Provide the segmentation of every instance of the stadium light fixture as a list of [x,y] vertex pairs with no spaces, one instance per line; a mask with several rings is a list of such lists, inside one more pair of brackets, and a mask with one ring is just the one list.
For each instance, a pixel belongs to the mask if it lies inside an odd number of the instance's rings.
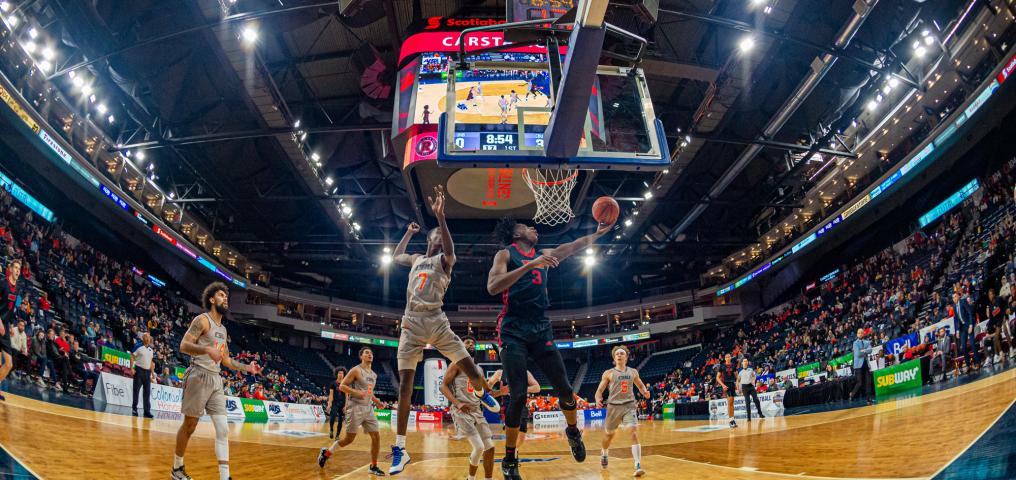
[[52,47],[48,46],[42,49],[41,53],[42,57],[46,60],[52,60],[54,59],[56,55],[55,51]]
[[108,109],[108,108],[104,103],[100,103],[96,106],[96,110],[97,110],[99,114],[103,115],[107,113]]
[[755,40],[751,35],[747,35],[740,40],[738,44],[739,49],[743,53],[748,53],[754,48],[755,44]]
[[30,54],[32,54],[36,51],[37,47],[37,45],[32,41],[28,41],[23,44],[23,46],[24,50]]
[[325,181],[326,185],[330,186],[333,185],[334,181],[334,179],[330,176],[329,176],[325,178]]
[[7,17],[7,22],[10,27],[13,28],[17,26],[19,22],[19,18],[15,15],[11,15]]
[[591,255],[589,255],[584,258],[583,262],[586,267],[591,267],[595,265],[596,261],[596,257]]
[[[392,260],[392,256],[389,254],[385,254],[381,256],[381,263],[383,266],[387,266],[391,264]],[[358,225],[354,224],[354,228],[359,231]]]
[[240,35],[243,42],[249,46],[253,45],[257,42],[259,34],[256,27],[251,24],[247,24],[242,30]]
[[8,12],[11,8],[11,6],[10,2],[6,1],[2,1],[1,3],[0,1],[0,11],[4,12]]
[[644,194],[644,198],[645,200],[649,200],[653,198],[653,195],[651,191],[646,191]]
[[294,123],[293,127],[295,128],[299,128],[301,124],[301,120],[297,119]]
[[142,161],[145,159],[146,155],[144,151],[142,150],[138,150],[135,154],[135,158]]
[[624,224],[626,227],[630,227],[633,223],[631,219],[626,219],[624,223]]
[[38,36],[38,30],[34,27],[33,27],[29,29],[28,33],[29,37],[33,40],[37,38]]
[[899,80],[895,77],[891,77],[888,81],[888,85],[892,88],[896,88],[899,84]]
[[92,86],[88,84],[86,84],[81,87],[81,91],[83,95],[87,96],[91,94],[93,90]]
[[52,63],[46,60],[40,61],[37,65],[40,70],[44,72],[49,72],[52,68]]
[[107,118],[108,123],[112,124],[115,123],[115,119],[114,115],[110,114]]
[[386,253],[386,254],[391,252],[391,248],[387,246],[386,245],[383,249],[383,252]]
[[311,154],[311,158],[314,162],[318,162],[320,160],[320,156],[317,152]]

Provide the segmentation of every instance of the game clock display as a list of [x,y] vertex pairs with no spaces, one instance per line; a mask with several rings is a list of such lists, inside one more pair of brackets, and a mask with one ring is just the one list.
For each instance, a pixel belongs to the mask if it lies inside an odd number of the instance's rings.
[[555,19],[560,17],[575,6],[575,0],[515,0],[510,2],[508,13],[510,17],[507,21],[512,22],[545,18],[546,19]]
[[[507,150],[512,151],[520,149],[517,133],[497,132],[456,132],[454,141],[457,148],[464,150],[498,151]],[[528,147],[543,147],[543,133],[527,132],[524,136],[524,144]]]

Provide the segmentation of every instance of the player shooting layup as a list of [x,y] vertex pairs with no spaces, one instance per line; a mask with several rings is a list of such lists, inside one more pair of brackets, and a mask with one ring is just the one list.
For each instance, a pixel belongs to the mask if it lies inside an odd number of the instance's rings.
[[200,417],[206,413],[210,416],[215,430],[214,450],[218,463],[220,480],[230,480],[228,430],[226,404],[222,378],[220,374],[221,366],[255,375],[262,373],[262,368],[253,362],[249,365],[231,359],[227,345],[228,337],[223,321],[228,308],[228,287],[220,282],[212,282],[202,292],[202,303],[207,312],[195,317],[180,343],[180,352],[191,356],[191,364],[184,375],[181,413],[185,416],[177,434],[174,460],[171,475],[172,480],[192,480],[184,468],[184,455],[188,443],[197,426]]
[[566,373],[562,358],[553,340],[553,329],[544,312],[549,305],[546,280],[548,270],[608,232],[613,225],[600,225],[596,232],[552,249],[541,249],[538,256],[535,246],[538,240],[536,229],[507,218],[500,221],[494,233],[506,248],[497,253],[488,276],[487,290],[492,295],[502,294],[504,307],[499,317],[497,331],[503,370],[509,384],[510,402],[505,413],[506,439],[506,454],[501,466],[505,480],[521,480],[516,449],[522,411],[525,407],[527,382],[526,368],[529,358],[541,367],[557,394],[560,406],[568,425],[565,431],[573,456],[577,462],[584,462],[586,454],[581,433],[577,426],[575,394]]
[[603,402],[602,395],[604,390],[609,388],[605,428],[606,432],[602,442],[601,457],[601,467],[608,468],[609,446],[619,426],[630,428],[632,433],[632,443],[631,447],[635,469],[634,476],[639,477],[646,473],[641,467],[641,446],[638,439],[637,430],[637,406],[633,387],[637,387],[646,398],[650,397],[648,390],[641,380],[637,371],[633,368],[628,367],[629,352],[627,347],[620,345],[612,348],[612,356],[614,360],[614,367],[603,372],[600,383],[595,394],[595,401],[599,407]]
[[451,272],[456,260],[453,241],[444,215],[445,197],[443,187],[439,185],[434,188],[435,196],[427,198],[439,226],[428,232],[427,254],[405,254],[406,249],[413,234],[419,232],[420,227],[412,222],[395,250],[393,260],[398,264],[411,267],[407,292],[407,300],[397,354],[400,382],[396,442],[392,449],[392,464],[389,470],[390,475],[401,473],[410,461],[410,457],[404,448],[416,366],[422,360],[424,348],[429,344],[437,349],[468,378],[477,393],[483,397],[481,402],[487,410],[498,411],[500,406],[490,393],[490,388],[472,359],[463,342],[451,329],[447,316],[442,312],[443,298],[451,280]]

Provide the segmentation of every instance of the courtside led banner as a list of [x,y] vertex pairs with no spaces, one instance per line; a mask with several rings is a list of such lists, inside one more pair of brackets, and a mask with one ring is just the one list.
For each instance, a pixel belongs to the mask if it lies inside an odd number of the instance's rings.
[[920,359],[916,359],[900,364],[886,367],[873,373],[876,397],[882,397],[922,387],[922,377]]

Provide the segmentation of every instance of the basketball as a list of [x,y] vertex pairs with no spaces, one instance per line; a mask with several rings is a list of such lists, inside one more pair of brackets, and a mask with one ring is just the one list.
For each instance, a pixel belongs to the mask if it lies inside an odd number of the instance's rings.
[[612,197],[606,196],[601,196],[594,201],[592,208],[592,215],[601,225],[611,225],[615,223],[620,213],[620,208],[617,202]]

